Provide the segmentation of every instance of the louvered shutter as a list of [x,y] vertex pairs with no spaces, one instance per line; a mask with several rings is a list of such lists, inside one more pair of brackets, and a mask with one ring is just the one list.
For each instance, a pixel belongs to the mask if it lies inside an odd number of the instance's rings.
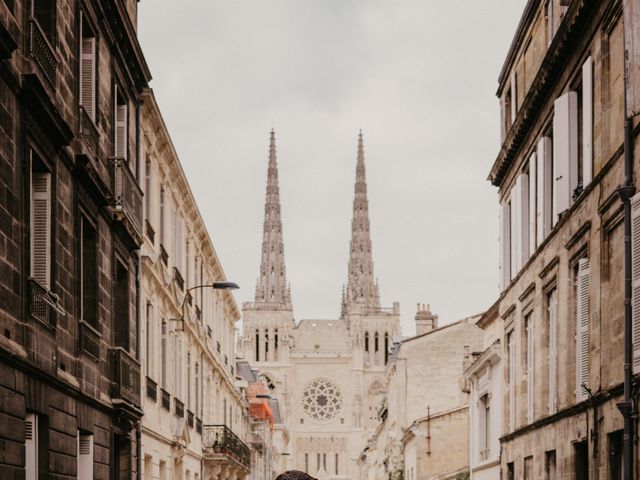
[[81,50],[80,73],[81,78],[80,85],[80,98],[81,104],[91,119],[95,121],[95,107],[96,63],[96,41],[95,37],[83,37],[81,41]]
[[509,278],[510,280],[514,278],[518,269],[517,250],[516,246],[518,237],[517,218],[517,198],[516,189],[515,187],[511,190],[510,197],[510,265],[511,269]]
[[119,103],[119,98],[118,89],[116,85],[115,90],[115,100],[114,111],[115,121],[114,136],[115,156],[127,160],[127,144],[128,122],[128,107],[126,103]]
[[25,480],[38,480],[38,451],[37,453],[38,443],[37,416],[31,413],[27,413],[25,419]]
[[554,201],[553,224],[557,223],[560,214],[569,208],[571,204],[573,191],[577,185],[577,149],[578,145],[577,116],[577,92],[568,92],[555,100],[554,106],[553,129],[553,139]]
[[503,289],[509,285],[511,277],[511,227],[511,209],[509,201],[505,201],[501,206],[501,223],[502,227],[501,230],[502,235],[501,240],[502,276],[502,283]]
[[509,428],[511,432],[515,429],[516,409],[515,383],[516,375],[516,362],[515,339],[515,334],[513,330],[508,336],[508,363],[509,373],[508,378],[509,382],[508,387],[509,409]]
[[501,292],[505,287],[504,270],[505,266],[504,255],[504,237],[505,231],[503,221],[503,216],[504,206],[501,202],[498,205],[498,230],[499,228],[498,237],[498,259],[499,263],[498,267],[499,271],[499,288]]
[[161,329],[161,383],[163,389],[167,390],[167,328],[166,321],[163,319]]
[[537,191],[537,157],[536,153],[533,153],[530,158],[529,163],[529,183],[528,190],[529,194],[528,211],[529,228],[528,249],[528,258],[533,255],[537,247],[536,238],[537,240],[536,231],[537,220],[536,215]]
[[580,259],[578,267],[576,295],[576,314],[577,318],[576,331],[576,396],[577,402],[586,399],[586,390],[582,388],[582,384],[589,386],[589,298],[590,268],[588,259]]
[[557,311],[558,307],[557,296],[557,290],[554,289],[548,296],[548,325],[549,331],[548,335],[549,343],[548,347],[549,385],[548,392],[549,396],[548,401],[549,414],[554,414],[557,410],[557,396],[558,374],[558,326]]
[[88,435],[78,434],[78,480],[93,480],[94,477],[93,472],[93,464],[94,454],[93,435]]
[[527,342],[527,356],[526,360],[527,364],[527,417],[528,423],[532,423],[534,417],[533,413],[534,409],[534,335],[533,314],[531,313],[527,318],[526,326]]
[[31,205],[31,276],[43,287],[50,288],[51,240],[51,175],[48,173],[32,172]]
[[529,174],[525,172],[520,175],[519,188],[519,213],[520,211],[519,227],[521,231],[520,246],[520,269],[524,266],[530,255],[529,242]]
[[634,196],[631,200],[631,220],[632,224],[631,229],[632,265],[632,331],[633,353],[633,372],[636,373],[640,372],[640,193]]
[[541,245],[544,240],[551,230],[552,226],[552,186],[553,176],[552,167],[553,163],[552,158],[552,143],[550,137],[543,137],[538,141],[537,148],[537,203],[536,207],[537,227],[537,245]]
[[585,187],[591,182],[593,173],[592,163],[593,159],[593,60],[590,55],[582,66],[582,97],[583,101],[582,110],[582,126],[583,130],[582,134],[583,150],[583,166],[582,170],[583,174],[583,186]]
[[515,121],[517,113],[517,98],[518,100],[517,91],[517,86],[516,75],[515,71],[512,71],[510,79],[511,91],[511,123],[513,124]]

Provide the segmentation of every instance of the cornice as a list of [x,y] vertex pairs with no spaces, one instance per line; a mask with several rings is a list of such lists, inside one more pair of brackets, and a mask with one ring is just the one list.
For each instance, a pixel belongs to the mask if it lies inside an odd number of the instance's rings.
[[533,124],[538,118],[543,109],[548,102],[549,95],[556,83],[565,70],[563,66],[574,51],[576,41],[586,26],[596,8],[601,4],[598,0],[574,0],[568,10],[551,44],[519,110],[515,120],[506,136],[500,151],[491,169],[488,179],[494,186],[500,186],[526,138]]

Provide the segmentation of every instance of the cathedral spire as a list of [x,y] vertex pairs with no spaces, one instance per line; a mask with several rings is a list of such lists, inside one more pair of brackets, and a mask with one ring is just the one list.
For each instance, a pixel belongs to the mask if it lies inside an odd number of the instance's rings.
[[351,228],[350,256],[348,268],[348,281],[346,291],[346,296],[343,296],[342,315],[356,311],[361,311],[371,308],[376,308],[380,307],[378,285],[374,280],[368,208],[367,188],[365,170],[363,139],[361,130],[358,137],[355,194],[353,204],[353,216]]
[[270,135],[269,157],[262,248],[262,258],[260,272],[256,288],[255,301],[256,303],[273,305],[274,308],[291,308],[290,289],[286,282],[280,201],[279,197],[278,174],[275,133],[272,128]]

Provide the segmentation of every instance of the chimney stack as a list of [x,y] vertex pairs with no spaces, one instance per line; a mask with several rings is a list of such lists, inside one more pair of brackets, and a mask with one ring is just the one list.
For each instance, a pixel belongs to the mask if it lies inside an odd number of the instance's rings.
[[416,335],[421,335],[438,328],[438,316],[431,313],[429,304],[417,304],[417,311],[415,316],[416,330]]

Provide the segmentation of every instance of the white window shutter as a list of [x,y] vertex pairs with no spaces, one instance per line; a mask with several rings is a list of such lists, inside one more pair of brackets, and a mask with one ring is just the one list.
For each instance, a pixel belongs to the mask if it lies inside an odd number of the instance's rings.
[[535,152],[531,156],[529,162],[529,180],[528,191],[529,195],[528,204],[529,233],[528,246],[529,249],[527,258],[533,255],[537,247],[537,239],[536,230],[537,220],[536,216],[537,190],[537,156]]
[[80,84],[80,98],[81,104],[91,119],[95,121],[95,96],[96,74],[96,41],[95,37],[84,37],[81,39]]
[[582,66],[582,100],[583,98],[582,113],[583,116],[582,123],[583,130],[582,134],[583,150],[583,166],[582,170],[583,174],[583,186],[585,187],[591,182],[593,173],[593,75],[593,60],[590,55]]
[[633,353],[633,373],[640,373],[640,193],[634,196],[631,200],[631,224],[632,270],[632,331]]
[[509,403],[509,428],[511,432],[515,429],[516,419],[516,398],[515,393],[516,371],[516,352],[515,331],[512,331],[508,337],[508,349],[509,355],[508,359],[509,375],[508,393]]
[[548,402],[549,414],[554,414],[557,410],[557,396],[558,374],[558,322],[557,313],[558,307],[557,294],[557,290],[553,290],[548,299],[549,342],[548,349],[549,383],[548,393],[549,395]]
[[511,220],[510,203],[506,201],[501,204],[501,249],[502,269],[501,276],[502,288],[504,289],[509,285],[511,277],[511,231],[510,224],[511,226]]
[[510,192],[510,230],[511,234],[510,257],[511,258],[510,263],[511,268],[510,279],[512,279],[516,276],[518,269],[517,244],[518,240],[517,214],[518,210],[517,201],[517,195],[515,185]]
[[499,278],[498,279],[499,290],[501,291],[505,288],[504,273],[504,267],[505,263],[504,258],[504,237],[505,231],[503,221],[503,216],[504,206],[501,202],[498,205],[498,260],[499,263],[498,266],[499,273],[498,271]]
[[161,385],[163,389],[167,390],[167,353],[167,328],[166,321],[163,319],[161,327]]
[[42,286],[50,289],[51,239],[51,173],[32,172],[31,200],[31,276]]
[[38,446],[38,427],[37,416],[32,413],[27,413],[25,419],[25,480],[38,480],[38,454],[37,450]]
[[577,92],[568,92],[555,100],[554,106],[553,129],[553,141],[554,199],[553,226],[558,221],[560,214],[569,208],[571,204],[573,191],[577,185],[577,148],[578,144],[577,119]]
[[590,271],[589,260],[585,258],[579,260],[577,279],[576,298],[576,314],[577,318],[576,329],[576,398],[578,402],[586,399],[586,391],[582,388],[582,384],[589,386],[589,297]]
[[532,423],[534,416],[534,391],[535,387],[534,382],[534,336],[533,314],[530,314],[526,325],[527,333],[527,359],[526,357],[527,365],[527,417],[528,423]]
[[118,102],[119,96],[117,84],[114,89],[115,93],[114,106],[114,143],[115,149],[114,156],[127,160],[128,113],[128,107],[126,103],[121,104]]
[[517,113],[517,98],[518,100],[517,91],[517,86],[516,75],[515,71],[512,70],[510,79],[511,91],[511,123],[513,124],[515,121]]
[[512,197],[515,201],[512,205],[512,209],[515,205],[515,214],[513,228],[515,232],[515,263],[514,278],[522,267],[523,234],[522,219],[522,176],[518,176],[515,183]]
[[530,229],[529,212],[529,202],[530,198],[529,191],[530,181],[528,172],[525,172],[520,175],[519,190],[520,231],[521,229],[520,248],[520,267],[522,268],[526,263],[530,256],[531,251],[529,242],[530,238],[529,227]]
[[537,246],[541,245],[544,240],[551,230],[552,226],[552,207],[553,203],[552,198],[553,164],[551,137],[543,137],[538,141],[537,148],[537,202],[536,207],[537,229]]
[[94,448],[93,439],[93,435],[86,435],[78,433],[78,480],[93,480],[94,477],[93,472]]

